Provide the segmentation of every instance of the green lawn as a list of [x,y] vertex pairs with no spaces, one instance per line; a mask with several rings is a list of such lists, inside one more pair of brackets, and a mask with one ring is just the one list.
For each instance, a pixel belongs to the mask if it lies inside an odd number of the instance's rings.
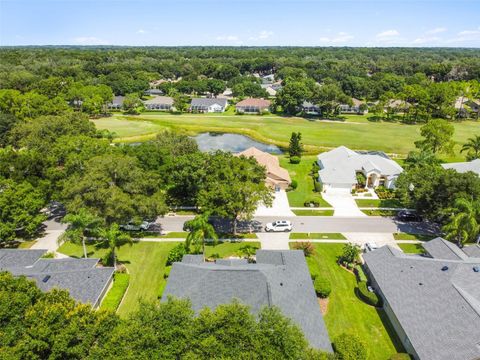
[[326,239],[341,240],[345,240],[346,238],[340,233],[291,233],[289,238],[292,239]]
[[228,242],[220,243],[215,246],[211,245],[207,245],[205,253],[207,258],[214,254],[218,254],[220,258],[223,258],[233,256],[237,256],[241,255],[239,251],[240,248],[246,245],[251,245],[259,249],[261,247],[259,242],[247,242],[241,241],[243,242],[238,242],[232,243]]
[[120,304],[121,301],[128,287],[130,275],[127,273],[114,273],[114,281],[112,287],[108,292],[101,304],[100,308],[104,310],[110,310],[115,312]]
[[437,236],[431,235],[418,234],[400,233],[394,233],[393,235],[395,240],[412,240],[427,241],[431,240]]
[[334,210],[319,210],[311,209],[313,210],[307,209],[305,210],[292,210],[293,213],[298,216],[333,216],[334,212]]
[[306,259],[311,272],[321,273],[330,279],[332,286],[332,291],[325,320],[330,337],[333,341],[335,337],[344,332],[353,332],[367,344],[370,353],[369,359],[380,360],[385,360],[398,351],[403,350],[399,341],[390,329],[390,325],[383,310],[375,308],[364,303],[355,295],[356,279],[354,275],[340,267],[336,262],[337,257],[342,253],[343,244],[314,244],[316,251],[316,255]]
[[[192,135],[202,132],[211,131],[241,133],[261,141],[278,145],[286,149],[292,131],[298,131],[302,133],[302,139],[308,152],[314,154],[324,149],[345,145],[353,149],[380,150],[405,156],[410,150],[414,149],[414,142],[420,138],[419,129],[421,125],[408,125],[391,122],[374,122],[368,120],[369,115],[363,116],[353,115],[347,116],[345,121],[328,122],[324,121],[315,121],[297,117],[284,117],[275,115],[259,116],[242,116],[227,114],[184,114],[178,115],[167,113],[163,114],[144,114],[137,116],[130,116],[114,115],[110,117],[94,120],[99,129],[107,129],[116,133],[121,141],[137,141],[153,137],[157,133],[165,129],[179,130]],[[460,148],[467,138],[478,132],[478,123],[470,121],[452,123],[455,128],[454,140],[456,144],[456,156],[450,160],[462,159],[459,153]]]
[[289,172],[291,179],[297,181],[298,187],[294,190],[287,192],[289,203],[291,207],[304,207],[305,201],[310,200],[318,201],[320,207],[331,207],[331,205],[323,199],[320,193],[314,192],[314,185],[312,177],[310,174],[313,162],[316,161],[316,156],[303,156],[301,162],[298,164],[291,164],[287,156],[280,156],[280,162],[281,166],[287,169]]
[[380,210],[374,209],[376,210],[362,210],[362,212],[369,216],[394,216],[397,214],[398,210]]
[[399,208],[403,207],[402,203],[399,200],[395,199],[355,199],[356,202],[359,207],[372,207],[393,208]]
[[422,245],[423,244],[417,243],[419,244],[403,244],[401,243],[397,245],[402,249],[402,250],[404,253],[413,254],[421,254],[425,253],[425,251]]

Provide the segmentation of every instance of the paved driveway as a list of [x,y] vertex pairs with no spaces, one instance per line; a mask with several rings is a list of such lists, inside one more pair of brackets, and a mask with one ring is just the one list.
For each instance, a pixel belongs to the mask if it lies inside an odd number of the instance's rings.
[[55,220],[49,220],[44,222],[44,224],[46,227],[45,231],[44,236],[36,240],[36,244],[32,245],[31,249],[45,249],[51,252],[56,252],[59,246],[58,239],[63,233],[68,226],[59,222]]
[[261,249],[274,250],[289,250],[289,233],[258,233],[257,235],[259,240],[261,244]]
[[271,207],[267,207],[262,204],[258,206],[255,216],[267,216],[290,217],[296,215],[291,211],[286,191],[285,190],[275,191],[273,203]]
[[350,242],[360,245],[363,249],[363,246],[368,242],[372,242],[376,243],[378,247],[384,246],[385,245],[389,245],[398,249],[400,249],[398,245],[397,245],[395,241],[392,233],[342,233]]
[[333,206],[334,210],[334,217],[366,217],[367,215],[360,211],[354,199],[351,195],[349,191],[339,190],[333,190],[329,189],[324,193],[322,195],[325,200]]

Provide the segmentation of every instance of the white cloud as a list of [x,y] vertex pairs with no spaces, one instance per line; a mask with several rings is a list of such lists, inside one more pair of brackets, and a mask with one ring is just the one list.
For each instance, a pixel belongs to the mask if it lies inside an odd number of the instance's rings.
[[142,29],[140,29],[135,33],[140,34],[147,34],[149,31]]
[[397,30],[391,29],[393,30],[388,30],[378,33],[376,36],[377,39],[385,39],[394,37],[398,37],[400,34]]
[[416,44],[428,44],[437,43],[442,40],[440,39],[442,38],[436,37],[423,36],[416,39],[411,43]]
[[232,35],[221,35],[216,37],[216,40],[223,41],[237,41],[239,40],[238,36]]
[[457,35],[462,36],[479,35],[480,35],[480,29],[478,30],[465,30],[458,33]]
[[258,35],[249,37],[249,40],[253,40],[255,41],[260,40],[264,40],[269,38],[273,36],[274,34],[274,32],[272,31],[262,30]]
[[470,41],[468,42],[476,41],[480,41],[480,27],[476,29],[471,29],[465,30],[458,32],[456,37],[448,40],[447,42],[450,43],[460,43]]
[[80,36],[82,37],[77,37],[73,39],[75,43],[83,45],[106,45],[107,43],[107,41],[100,39],[96,37],[90,36]]
[[330,37],[322,37],[319,39],[321,42],[332,43],[343,43],[348,42],[348,41],[353,39],[355,37],[345,32],[340,32],[334,36]]
[[438,28],[431,29],[426,32],[426,34],[432,34],[430,35],[442,33],[447,31],[447,28],[443,27],[436,27]]

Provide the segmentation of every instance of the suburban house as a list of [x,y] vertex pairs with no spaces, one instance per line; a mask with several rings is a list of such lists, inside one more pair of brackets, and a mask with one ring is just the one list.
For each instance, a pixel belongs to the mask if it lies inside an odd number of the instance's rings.
[[369,276],[371,285],[383,300],[383,308],[405,348],[415,359],[426,360],[469,360],[480,359],[480,249],[478,245],[467,246],[461,249],[444,239],[438,238],[425,244],[426,255],[407,255],[395,248],[386,246],[364,254],[366,271]]
[[98,267],[99,259],[78,259],[74,258],[56,259],[41,258],[48,250],[36,250],[0,249],[0,271],[7,271],[11,273],[15,276],[24,276],[35,281],[38,287],[43,291],[48,291],[54,288],[66,290],[70,293],[71,297],[80,302],[91,304],[93,308],[97,308],[100,304],[104,296],[108,291],[113,279],[114,267]]
[[262,83],[265,84],[272,84],[275,80],[275,75],[273,74],[267,74],[269,75],[262,76],[261,79]]
[[173,98],[165,96],[156,96],[151,99],[144,101],[143,102],[146,109],[151,110],[169,111],[172,109],[174,101]]
[[253,157],[258,163],[266,168],[266,183],[277,191],[287,189],[291,182],[290,176],[287,170],[281,167],[280,166],[278,157],[265,152],[261,151],[254,147],[252,147],[234,155],[238,156]]
[[227,106],[227,99],[223,98],[193,98],[191,101],[190,110],[197,112],[224,112]]
[[256,263],[248,263],[246,259],[220,259],[213,262],[203,262],[203,255],[185,255],[182,261],[173,264],[162,299],[163,302],[170,296],[181,298],[187,298],[191,301],[193,309],[197,312],[206,307],[213,309],[222,304],[229,303],[236,299],[249,306],[253,313],[257,313],[265,306],[276,306],[288,317],[300,327],[311,346],[325,351],[332,352],[331,343],[320,310],[303,252],[298,250],[258,250],[256,254]]
[[403,100],[396,99],[392,99],[388,101],[385,107],[384,111],[387,111],[388,109],[392,109],[396,112],[404,112],[408,110],[411,106],[410,104]]
[[239,113],[262,113],[265,111],[269,111],[271,105],[271,101],[263,99],[264,98],[248,98],[241,101],[236,104],[236,111]]
[[476,159],[468,162],[446,163],[440,165],[445,169],[453,169],[460,173],[465,173],[470,171],[475,173],[480,176],[480,159]]
[[324,191],[331,190],[341,190],[350,191],[358,184],[357,179],[357,173],[363,174],[366,179],[366,188],[375,188],[379,186],[383,186],[387,188],[394,188],[395,182],[397,178],[403,171],[402,167],[388,157],[385,153],[377,151],[353,151],[344,146],[340,146],[330,151],[318,155],[319,175],[319,182],[322,183]]
[[123,106],[123,104],[125,97],[123,96],[115,96],[112,101],[111,103],[107,104],[108,109],[115,110],[121,110]]
[[340,104],[339,109],[340,109],[340,113],[349,114],[363,114],[368,113],[368,110],[365,102],[362,101],[355,98],[352,98],[353,105],[345,104]]
[[469,117],[470,113],[476,114],[477,118],[480,112],[480,100],[465,98],[467,97],[458,97],[455,102],[454,106],[457,111],[458,116],[464,118]]
[[320,107],[310,102],[304,101],[302,104],[302,112],[307,115],[321,115],[321,111]]
[[162,90],[158,89],[149,89],[145,91],[144,94],[150,96],[157,96],[162,95],[164,94]]

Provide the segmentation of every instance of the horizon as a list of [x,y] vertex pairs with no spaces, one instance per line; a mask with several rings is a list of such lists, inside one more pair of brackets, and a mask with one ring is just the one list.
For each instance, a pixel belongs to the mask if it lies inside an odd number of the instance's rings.
[[133,47],[187,47],[204,46],[227,47],[334,47],[371,48],[480,48],[480,3],[472,0],[410,1],[369,0],[349,1],[280,1],[266,0],[255,2],[248,0],[236,0],[228,2],[217,0],[185,0],[176,2],[145,0],[124,1],[120,0],[93,1],[89,0],[48,0],[40,2],[33,0],[0,0],[0,47],[31,46],[110,46]]

